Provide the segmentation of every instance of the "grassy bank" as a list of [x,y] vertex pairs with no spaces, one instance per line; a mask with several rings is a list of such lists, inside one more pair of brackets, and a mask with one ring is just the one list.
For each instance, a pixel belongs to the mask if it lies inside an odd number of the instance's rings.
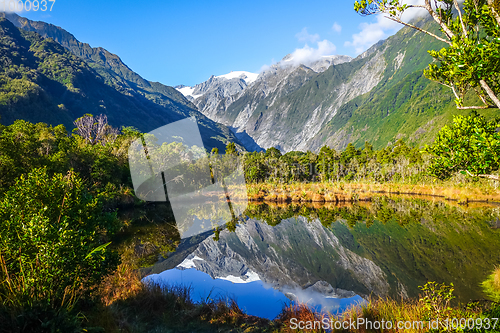
[[88,321],[87,325],[91,327],[100,327],[106,332],[264,332],[278,332],[281,323],[245,314],[234,301],[228,303],[224,300],[208,298],[200,303],[192,301],[190,288],[185,286],[162,286],[142,283],[140,273],[127,264],[122,264],[113,275],[106,278],[102,284],[98,296],[102,302],[100,306],[94,309],[87,317]]
[[[351,307],[338,316],[313,312],[304,303],[284,307],[280,315],[273,321],[245,314],[234,301],[229,303],[220,299],[208,299],[199,303],[192,301],[189,288],[181,286],[170,286],[146,285],[142,283],[140,274],[129,266],[122,264],[114,275],[107,277],[98,293],[102,303],[86,315],[88,327],[98,327],[106,332],[266,332],[274,333],[289,332],[327,332],[325,326],[307,329],[305,323],[324,322],[339,326],[345,322],[365,323],[353,329],[333,329],[337,331],[368,332],[372,331],[393,332],[429,332],[429,325],[438,325],[438,331],[445,331],[445,318],[471,318],[478,322],[487,322],[487,318],[498,318],[500,314],[500,306],[496,303],[484,301],[461,305],[451,306],[454,287],[432,283],[425,284],[420,299],[401,300],[372,298],[363,304]],[[383,322],[411,322],[413,327],[371,330],[367,322]],[[500,332],[500,322],[495,329],[490,328],[487,332]],[[500,295],[499,285],[493,285],[494,292]],[[298,322],[304,323],[304,329],[297,329]],[[500,270],[496,269],[492,276],[500,276]],[[439,324],[435,323],[439,317]]]
[[250,201],[289,202],[337,202],[370,201],[373,196],[383,194],[403,194],[436,197],[448,200],[457,201],[461,203],[478,202],[500,202],[500,190],[494,182],[484,181],[457,184],[449,182],[443,182],[435,184],[378,183],[368,182],[334,182],[304,183],[300,182],[288,184],[276,183],[269,183],[247,184],[248,196]]

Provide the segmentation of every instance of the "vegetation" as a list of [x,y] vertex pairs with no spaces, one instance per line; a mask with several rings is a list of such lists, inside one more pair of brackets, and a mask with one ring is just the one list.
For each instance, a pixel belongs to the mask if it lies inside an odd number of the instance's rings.
[[83,302],[92,299],[95,288],[105,276],[114,271],[119,261],[119,255],[109,246],[112,238],[122,226],[116,215],[115,206],[133,203],[132,192],[127,186],[130,182],[126,155],[129,142],[138,135],[134,129],[124,129],[120,135],[109,137],[107,141],[91,142],[76,134],[69,136],[63,125],[53,127],[42,123],[34,124],[21,120],[9,126],[0,126],[0,314],[2,325],[7,331],[72,331],[78,329],[82,318],[78,314]]
[[[448,0],[436,1],[434,8],[431,0],[425,0],[423,4],[409,4],[399,0],[364,0],[355,2],[354,9],[363,15],[369,15],[379,13],[386,14],[388,18],[425,33],[444,43],[448,44],[448,48],[443,48],[439,51],[428,51],[439,64],[431,64],[426,72],[427,77],[451,89],[455,95],[457,107],[471,109],[495,107],[500,108],[500,102],[498,98],[500,91],[499,81],[500,64],[499,60],[500,44],[498,38],[500,34],[500,17],[498,5],[494,0],[466,0],[461,7],[457,0]],[[439,26],[444,36],[439,36],[428,30],[423,29],[411,23],[403,21],[402,16],[406,11],[419,8],[425,9]],[[465,96],[469,90],[474,90],[483,103],[483,106],[463,106]],[[454,11],[458,12],[454,18]]]
[[[170,223],[160,232],[141,234],[139,244],[136,237],[132,242],[122,240],[133,227],[124,215],[118,221],[116,217],[116,208],[125,207],[139,203],[133,198],[127,156],[129,144],[142,134],[133,128],[114,129],[108,125],[105,118],[87,115],[75,121],[77,128],[70,136],[62,125],[54,127],[42,123],[34,124],[20,120],[9,126],[0,126],[0,171],[1,277],[3,282],[0,286],[1,317],[15,331],[27,326],[54,331],[56,327],[65,327],[68,331],[82,326],[81,312],[90,314],[86,304],[99,307],[102,302],[116,306],[117,316],[128,316],[129,306],[138,307],[130,293],[121,294],[111,287],[103,294],[102,280],[118,265],[117,247],[109,244],[121,230],[122,244],[129,244],[120,248],[122,260],[129,266],[137,248],[144,255],[129,269],[150,266],[159,255],[175,250],[179,236]],[[250,195],[284,202],[293,201],[340,202],[368,199],[361,191],[363,183],[412,185],[433,182],[426,169],[434,160],[399,139],[394,145],[377,151],[367,142],[362,150],[350,144],[340,153],[326,146],[316,154],[312,152],[292,152],[282,155],[279,150],[273,148],[261,153],[246,153],[242,155],[246,178],[250,182]],[[204,318],[205,309],[210,308],[213,313],[232,313],[238,317],[237,325],[258,320],[247,317],[233,307],[215,303],[204,308],[186,301],[190,305],[182,310],[183,316]],[[384,216],[373,216],[372,212],[359,209],[354,213],[334,209],[333,213],[345,219],[353,226],[361,219],[371,221],[375,218],[384,220]],[[239,154],[234,145],[229,145],[216,171],[227,175],[227,167],[233,168],[234,158]],[[171,302],[174,292],[147,289],[129,280],[133,290],[140,290],[144,299],[159,293]],[[274,226],[284,219],[303,211],[298,205],[296,211],[277,212],[270,220]],[[461,182],[469,181],[473,189],[477,181],[459,173],[454,176]],[[227,325],[231,320],[209,315],[206,320]],[[185,172],[197,174],[200,167],[198,161],[187,168]],[[412,216],[418,220],[420,215],[396,214],[398,219],[405,221]],[[395,210],[383,205],[376,209],[378,214]],[[488,180],[492,193],[496,193],[496,180]],[[165,221],[173,218],[167,208],[162,217]],[[246,212],[250,216],[261,214],[253,208]],[[283,192],[277,193],[273,184],[281,184]],[[121,267],[116,274],[129,275]],[[217,149],[213,151],[209,159],[216,158]],[[236,225],[230,224],[227,229],[234,230]],[[122,297],[124,301],[116,301],[115,297]],[[181,316],[178,311],[171,316]],[[140,320],[149,321],[147,316]]]
[[[499,312],[498,307],[486,306],[476,303],[471,303],[461,306],[450,306],[450,301],[454,298],[453,293],[454,289],[452,285],[438,284],[434,282],[430,282],[421,287],[423,294],[421,298],[417,300],[403,301],[394,300],[372,299],[368,302],[358,307],[353,307],[343,313],[340,317],[339,321],[359,320],[365,323],[357,330],[348,330],[346,331],[367,332],[372,331],[373,327],[368,322],[382,321],[391,322],[393,329],[382,329],[381,331],[403,332],[456,331],[481,331],[498,332],[500,328],[493,329],[494,321],[488,318],[496,318]],[[467,321],[460,323],[460,318],[468,318],[469,325],[467,328]],[[400,328],[396,327],[398,322],[402,323]],[[407,323],[406,327],[402,326]]]
[[245,174],[248,182],[253,183],[271,181],[275,182],[316,181],[365,180],[370,179],[377,182],[384,182],[396,179],[408,180],[412,179],[416,181],[423,177],[424,169],[422,155],[417,148],[409,147],[402,139],[393,145],[377,151],[367,142],[362,150],[349,143],[344,151],[339,152],[326,146],[322,147],[318,154],[309,151],[305,152],[293,151],[283,155],[276,149],[272,148],[263,153],[252,152],[244,155]]
[[[497,131],[499,119],[488,121],[473,111],[469,116],[456,116],[451,127],[445,126],[438,134],[435,142],[422,151],[415,147],[408,146],[403,140],[398,140],[395,144],[377,151],[367,142],[362,150],[349,143],[344,151],[339,152],[324,145],[317,154],[310,152],[290,152],[283,155],[276,149],[272,148],[265,152],[244,154],[244,161],[246,180],[250,183],[268,182],[275,183],[314,182],[365,182],[377,184],[385,183],[420,184],[434,184],[436,178],[445,180],[454,177],[456,184],[464,184],[467,180],[460,173],[474,178],[481,177],[498,180],[497,172],[500,166],[500,135]],[[499,184],[493,183],[495,189]]]
[[487,279],[482,284],[486,294],[493,300],[497,302],[500,302],[500,269],[498,266]]
[[499,176],[491,175],[490,173],[499,169],[500,165],[500,134],[497,129],[500,127],[500,118],[489,121],[475,112],[468,116],[456,116],[451,127],[445,126],[439,132],[433,145],[426,150],[435,157],[429,167],[429,173],[441,179],[451,177],[453,173],[460,171],[473,177],[483,177],[500,180]]
[[66,175],[58,174],[49,177],[46,169],[35,169],[26,176],[22,175],[7,192],[0,203],[0,285],[0,320],[4,329],[14,332],[22,330],[42,331],[46,329],[61,331],[69,330],[73,322],[65,313],[71,313],[79,298],[88,296],[104,276],[115,270],[118,260],[118,254],[108,249],[110,242],[106,243],[119,227],[115,214],[103,212],[103,203],[100,196],[92,196],[86,189],[82,180],[72,172]]

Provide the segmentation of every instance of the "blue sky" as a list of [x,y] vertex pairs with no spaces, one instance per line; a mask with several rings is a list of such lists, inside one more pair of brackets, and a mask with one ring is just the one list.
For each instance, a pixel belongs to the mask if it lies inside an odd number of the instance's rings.
[[101,1],[94,0],[80,1],[56,0],[52,11],[41,12],[25,11],[19,14],[33,20],[41,20],[64,28],[81,41],[95,47],[100,46],[120,56],[127,65],[146,79],[173,86],[181,84],[192,85],[206,80],[212,75],[220,75],[239,70],[259,72],[263,66],[272,64],[290,53],[297,52],[307,57],[322,54],[343,54],[355,56],[377,41],[395,33],[400,26],[380,17],[362,17],[353,11],[353,0],[341,1],[283,1],[279,0],[265,1],[258,0],[246,1],[162,1],[152,0],[145,2],[121,0]]

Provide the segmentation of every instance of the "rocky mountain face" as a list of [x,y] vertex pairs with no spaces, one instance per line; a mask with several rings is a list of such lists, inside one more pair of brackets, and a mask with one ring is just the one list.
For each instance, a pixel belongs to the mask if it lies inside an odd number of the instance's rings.
[[238,89],[227,89],[235,84],[214,82],[212,77],[201,85],[212,87],[205,92],[198,90],[200,94],[195,96],[193,102],[203,114],[232,128],[240,139],[252,138],[243,142],[248,145],[253,140],[257,146],[265,148],[274,147],[286,152],[293,150],[305,150],[309,148],[309,139],[315,137],[320,131],[336,114],[340,107],[354,98],[370,91],[382,80],[383,72],[387,65],[380,45],[376,45],[362,55],[355,59],[345,56],[334,56],[324,57],[306,65],[295,62],[291,55],[287,55],[278,63],[260,73],[256,81],[249,85],[238,85]]
[[[195,86],[191,92],[184,88],[179,90],[189,97],[201,112],[211,119],[222,123],[232,128],[238,138],[249,150],[260,150],[260,144],[270,138],[260,138],[256,131],[250,125],[255,124],[254,120],[249,120],[250,116],[255,113],[256,108],[260,106],[263,100],[269,97],[273,103],[278,99],[278,103],[290,93],[299,88],[316,74],[327,70],[330,66],[348,62],[353,59],[347,56],[332,56],[324,57],[307,65],[297,65],[289,54],[279,63],[272,66],[258,75],[255,79],[250,80],[239,77],[229,79],[222,77],[212,77],[208,80]],[[278,135],[279,127],[272,132],[275,139],[270,146],[280,147],[283,138],[287,136],[286,132]],[[275,113],[269,113],[269,117],[259,120],[269,127],[276,125],[276,121],[271,121]]]
[[[223,150],[228,141],[236,142],[241,148],[240,143],[228,128],[211,120],[199,112],[193,104],[174,88],[155,82],[147,81],[124,64],[119,57],[102,48],[93,48],[88,44],[82,43],[64,29],[42,22],[31,21],[15,14],[0,13],[3,29],[2,36],[14,40],[14,44],[4,45],[8,48],[18,44],[25,46],[18,51],[8,52],[3,56],[6,63],[18,63],[12,56],[17,52],[23,52],[25,59],[33,59],[34,49],[33,40],[44,45],[46,52],[40,60],[22,63],[27,67],[40,72],[37,79],[26,79],[36,86],[37,93],[22,92],[23,99],[11,98],[0,108],[2,123],[9,124],[18,118],[36,122],[42,121],[55,125],[63,123],[68,128],[73,128],[72,121],[86,113],[106,114],[111,124],[116,127],[127,126],[134,126],[142,131],[147,132],[177,120],[192,116],[197,118],[204,143],[208,147],[217,147]],[[51,62],[60,58],[71,58],[77,56],[70,66],[67,62],[58,63],[59,69],[58,73],[52,73],[47,77],[47,70],[38,67],[41,62]],[[12,29],[12,24],[24,32],[20,34]],[[69,76],[64,77],[63,72],[73,73]],[[31,45],[26,44],[28,34],[32,40],[28,40]],[[40,101],[40,95],[46,96]]]

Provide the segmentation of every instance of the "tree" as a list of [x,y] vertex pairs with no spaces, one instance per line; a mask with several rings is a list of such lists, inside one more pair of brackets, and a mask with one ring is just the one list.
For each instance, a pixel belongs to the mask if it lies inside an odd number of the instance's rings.
[[[430,79],[450,88],[456,97],[457,109],[480,109],[496,107],[500,108],[500,46],[500,15],[498,2],[493,0],[465,0],[462,7],[458,4],[458,0],[422,0],[420,4],[408,4],[401,0],[355,0],[354,9],[362,15],[368,15],[380,13],[385,14],[387,18],[425,33],[449,45],[439,51],[428,51],[439,64],[431,64],[424,74]],[[439,36],[410,23],[403,21],[402,16],[406,11],[419,8],[427,11],[439,26],[444,36]],[[463,106],[465,95],[472,89],[484,104],[481,106]]]
[[237,156],[238,154],[237,149],[236,151],[236,146],[234,142],[231,142],[226,145],[225,154],[230,155],[232,155]]
[[280,158],[282,155],[280,151],[276,148],[274,147],[270,147],[272,148],[267,149],[265,153],[265,157],[268,158]]
[[66,157],[64,153],[60,151],[62,147],[68,146],[69,140],[66,130],[63,125],[53,127],[43,123],[34,124],[23,120],[16,120],[12,125],[6,126],[0,126],[0,193],[15,183],[15,179],[24,173],[28,173],[33,168],[48,166],[50,170],[56,170],[65,169]]
[[105,145],[109,142],[114,142],[118,134],[118,130],[111,127],[108,123],[107,116],[102,114],[94,118],[94,116],[90,114],[87,114],[74,121],[75,129],[76,133],[85,139],[86,143],[94,145],[98,143]]
[[434,156],[434,158],[429,168],[431,174],[441,179],[445,179],[451,176],[456,172],[460,172],[475,177],[481,177],[500,180],[499,176],[490,174],[500,168],[500,133],[496,130],[500,125],[500,118],[488,121],[474,110],[469,116],[455,116],[451,127],[446,126],[441,129],[437,135],[435,142],[430,146],[426,146],[425,150]]

